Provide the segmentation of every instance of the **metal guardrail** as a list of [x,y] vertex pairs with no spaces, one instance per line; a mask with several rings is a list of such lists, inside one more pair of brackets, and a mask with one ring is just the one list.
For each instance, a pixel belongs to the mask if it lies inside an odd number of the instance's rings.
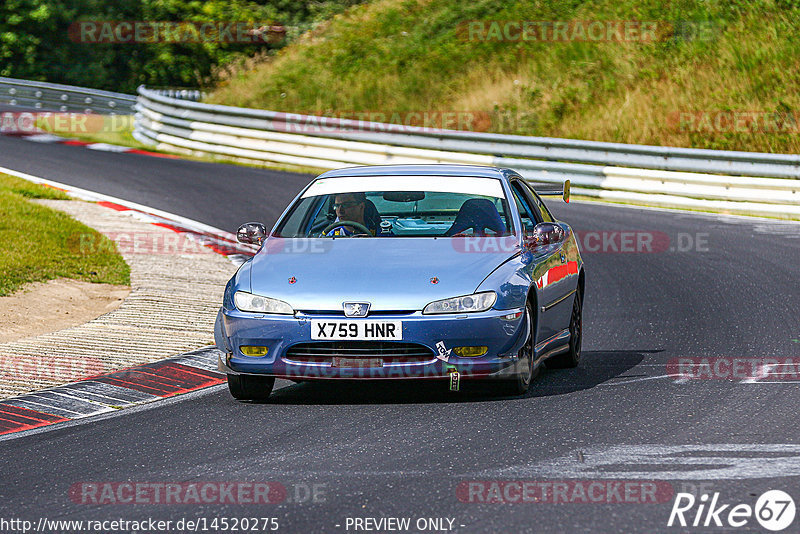
[[[745,176],[763,176],[787,178],[800,178],[800,155],[740,152],[626,144],[448,130],[419,128],[371,122],[308,116],[304,115],[196,103],[180,106],[185,110],[228,118],[223,124],[284,132],[301,131],[309,124],[329,125],[333,131],[328,133],[322,128],[313,135],[320,137],[438,150],[499,155],[506,158],[533,158],[547,160],[689,172],[703,172]],[[151,103],[172,106],[169,98],[140,86],[139,95]],[[255,124],[246,119],[254,119],[260,122]]]
[[147,90],[151,91],[155,94],[171,98],[192,101],[198,101],[205,97],[206,93],[202,91],[194,89],[167,88],[163,89],[158,89],[150,88]]
[[788,155],[659,147],[430,129],[213,105],[173,98],[140,86],[134,135],[141,142],[165,149],[210,154],[253,162],[270,162],[329,169],[355,165],[406,163],[455,163],[511,167],[534,182],[559,182],[570,178],[575,193],[616,200],[705,209],[709,208],[758,214],[799,216],[800,209],[800,155]]
[[0,105],[16,107],[26,111],[51,111],[64,112],[130,115],[135,112],[136,96],[125,94],[80,87],[42,82],[0,77]]
[[574,193],[616,200],[757,214],[800,216],[800,155],[721,151],[637,145],[435,129],[205,104],[198,102],[204,95],[200,90],[139,88],[137,96],[72,86],[0,77],[0,104],[30,110],[127,115],[135,111],[134,137],[143,143],[169,150],[210,154],[257,163],[269,162],[329,169],[355,165],[451,163],[511,167],[533,182],[560,182],[571,179]]

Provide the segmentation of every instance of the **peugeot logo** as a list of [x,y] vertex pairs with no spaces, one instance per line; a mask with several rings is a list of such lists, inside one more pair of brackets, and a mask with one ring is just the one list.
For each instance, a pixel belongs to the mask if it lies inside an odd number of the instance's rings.
[[364,302],[344,302],[343,305],[344,313],[346,317],[366,317],[369,311],[370,307],[370,303]]

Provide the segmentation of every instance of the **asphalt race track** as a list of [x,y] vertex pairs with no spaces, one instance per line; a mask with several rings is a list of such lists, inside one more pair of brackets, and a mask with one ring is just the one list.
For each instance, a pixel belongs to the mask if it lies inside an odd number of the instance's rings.
[[[579,203],[565,204],[550,200],[554,212],[580,233],[587,272],[582,363],[576,370],[544,370],[525,398],[502,398],[474,385],[455,395],[442,384],[316,383],[284,387],[265,404],[238,403],[221,387],[78,424],[0,441],[0,516],[25,519],[160,520],[272,517],[283,532],[356,532],[356,518],[410,518],[411,531],[504,532],[686,532],[737,530],[731,527],[667,527],[676,493],[718,494],[719,503],[732,505],[719,516],[722,522],[735,504],[753,505],[765,490],[781,490],[800,498],[800,436],[798,432],[800,369],[785,365],[790,357],[800,362],[800,224]],[[249,219],[272,223],[309,177],[273,171],[106,152],[0,137],[0,166],[123,198],[204,222],[231,232]],[[75,484],[124,483],[274,482],[286,488],[285,498],[274,504],[88,504],[75,497]],[[509,481],[564,483],[564,496],[521,502]],[[674,372],[678,358],[723,362],[700,379],[679,379]],[[632,492],[607,490],[597,499],[582,497],[573,490],[596,483],[605,488],[634,481]],[[752,374],[750,361],[765,358],[773,362]],[[765,531],[753,516],[741,531]],[[644,487],[659,489],[654,499],[635,491]],[[800,517],[784,532],[800,532]],[[643,234],[652,247],[635,249]],[[685,514],[693,522],[697,505]]]
[[[139,155],[97,151],[68,145],[31,142],[22,138],[0,136],[0,166],[124,199],[169,212],[234,232],[242,222],[257,220],[266,222],[275,221],[289,202],[310,181],[310,176],[245,167]],[[236,197],[231,196],[231,188],[237,189]],[[154,187],[154,182],[162,183],[164,187]]]

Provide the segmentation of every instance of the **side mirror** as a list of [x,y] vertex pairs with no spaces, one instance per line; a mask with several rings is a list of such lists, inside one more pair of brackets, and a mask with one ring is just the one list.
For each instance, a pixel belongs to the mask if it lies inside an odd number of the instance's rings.
[[538,246],[549,245],[560,243],[564,239],[565,235],[563,228],[558,224],[547,222],[543,222],[536,225],[530,235],[525,236],[525,246],[530,249]]
[[266,227],[261,223],[255,222],[251,222],[240,226],[237,232],[237,240],[241,243],[261,246],[266,238],[267,232]]

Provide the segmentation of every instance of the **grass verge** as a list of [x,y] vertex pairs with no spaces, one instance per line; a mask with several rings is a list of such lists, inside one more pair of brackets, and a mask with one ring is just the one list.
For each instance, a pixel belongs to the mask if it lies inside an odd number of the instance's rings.
[[104,143],[125,146],[138,149],[148,150],[152,149],[136,140],[133,136],[134,117],[130,115],[106,115],[94,114],[84,115],[76,114],[71,121],[65,118],[61,121],[51,120],[42,120],[36,125],[43,130],[51,134],[92,143]]
[[[63,213],[35,203],[28,199],[69,199],[66,195],[57,190],[30,183],[18,178],[0,174],[0,296],[9,295],[27,283],[43,281],[62,277],[92,282],[125,285],[130,285],[130,268],[116,250],[115,244],[94,230]],[[82,239],[95,245],[84,250],[79,247]]]
[[160,152],[152,147],[142,144],[132,136],[132,128],[126,128],[125,130],[93,133],[75,133],[61,134],[56,131],[56,135],[62,135],[66,137],[72,138],[91,143],[103,143],[124,146],[137,149],[158,152]]

